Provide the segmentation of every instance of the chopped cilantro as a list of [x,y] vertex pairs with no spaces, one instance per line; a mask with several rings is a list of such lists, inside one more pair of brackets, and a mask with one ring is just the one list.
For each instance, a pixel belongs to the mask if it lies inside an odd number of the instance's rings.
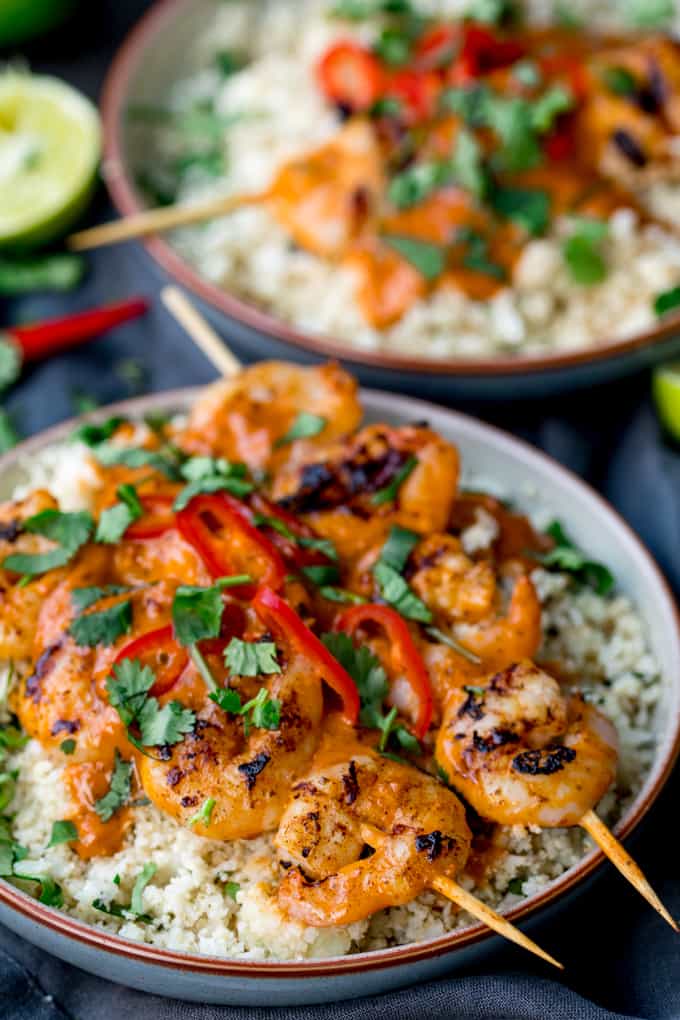
[[196,720],[195,714],[192,710],[184,708],[180,702],[176,701],[169,702],[160,707],[155,698],[148,698],[139,713],[138,720],[142,746],[157,746],[172,745],[181,741],[185,735],[193,730]]
[[130,904],[130,911],[136,915],[143,915],[143,894],[146,887],[157,871],[157,865],[151,862],[147,862],[143,867],[136,879],[133,887]]
[[327,423],[327,419],[323,417],[309,412],[300,411],[288,431],[276,441],[275,446],[280,447],[301,439],[311,438],[322,432]]
[[395,525],[390,529],[388,537],[381,551],[380,560],[400,572],[405,566],[409,556],[420,540],[420,536],[411,530]]
[[108,822],[118,810],[129,801],[131,789],[132,762],[123,760],[116,749],[114,769],[112,773],[108,792],[94,804],[94,808],[100,819],[104,822]]
[[77,612],[82,612],[102,599],[122,594],[130,590],[130,589],[124,586],[112,585],[101,587],[90,587],[74,589],[71,592],[71,600],[74,607]]
[[413,10],[410,0],[338,0],[330,12],[333,17],[346,20],[359,21],[372,18],[379,14],[411,14]]
[[502,217],[513,220],[521,225],[530,235],[535,236],[544,232],[548,226],[550,211],[550,198],[548,193],[542,190],[513,187],[499,187],[493,189],[489,199],[495,211]]
[[374,493],[371,498],[371,503],[376,506],[382,505],[386,503],[396,501],[400,487],[406,480],[417,466],[419,460],[414,456],[410,456],[402,465],[396,473],[391,481],[388,485]]
[[10,339],[6,339],[7,334],[4,336],[0,335],[0,390],[6,389],[18,379],[21,368],[21,356],[20,349],[17,343]]
[[353,592],[333,586],[324,585],[319,588],[319,594],[329,601],[347,605],[356,605],[365,604],[367,600],[361,596]]
[[178,641],[185,646],[194,644],[200,640],[217,637],[219,634],[224,606],[220,585],[210,587],[178,586],[174,596],[172,610],[174,630]]
[[28,875],[20,874],[14,871],[13,877],[22,880],[37,883],[40,887],[39,902],[48,906],[59,908],[63,905],[63,895],[61,887],[57,884],[53,878],[47,875]]
[[72,441],[79,441],[91,447],[94,447],[107,441],[111,438],[121,425],[127,420],[119,416],[113,416],[100,423],[84,423],[74,430],[71,436]]
[[215,65],[218,71],[225,77],[229,77],[243,69],[247,63],[247,58],[245,54],[241,52],[232,50],[220,50],[215,56]]
[[507,892],[520,896],[523,895],[523,890],[524,880],[518,877],[514,877],[508,882]]
[[557,118],[572,109],[574,102],[572,93],[562,86],[556,85],[547,90],[531,104],[531,123],[533,130],[540,134],[545,134],[551,131]]
[[597,594],[606,595],[611,591],[615,583],[613,575],[606,566],[596,561],[588,559],[573,543],[568,537],[559,521],[555,521],[548,527],[547,532],[555,541],[555,547],[549,552],[539,557],[540,561],[545,567],[552,568],[572,574],[578,581],[594,588]]
[[624,0],[623,5],[624,14],[628,22],[635,27],[651,29],[657,29],[667,25],[673,18],[676,10],[674,0]]
[[431,612],[425,604],[413,591],[401,575],[406,560],[418,537],[413,533],[395,526],[391,530],[378,561],[373,568],[373,575],[379,587],[382,598],[406,618],[426,623],[431,622],[432,616]]
[[393,178],[389,185],[388,194],[389,201],[398,209],[407,209],[419,204],[435,190],[447,183],[446,165],[445,161],[428,161],[415,164],[402,171]]
[[229,688],[218,688],[210,694],[210,699],[220,707],[224,711],[229,714],[240,714],[242,706],[240,696],[236,690]]
[[627,97],[635,95],[637,88],[636,78],[627,68],[619,66],[610,66],[603,69],[601,76],[602,80],[609,91],[617,95]]
[[500,280],[506,279],[507,275],[505,268],[499,264],[492,262],[489,256],[489,244],[487,239],[473,228],[467,227],[459,227],[456,233],[456,242],[464,245],[465,249],[462,261],[463,266],[473,271],[482,273]]
[[301,570],[305,577],[306,577],[316,585],[326,585],[333,584],[339,580],[339,571],[336,565],[311,564],[313,565],[302,566]]
[[373,47],[375,53],[384,63],[392,67],[400,67],[407,64],[411,56],[413,41],[409,33],[404,31],[398,27],[386,26],[382,30]]
[[123,484],[116,489],[119,502],[104,510],[98,523],[95,539],[98,542],[110,544],[118,542],[123,536],[130,525],[142,516],[143,510],[135,488],[130,484]]
[[60,820],[53,823],[49,842],[47,843],[48,848],[56,846],[63,843],[74,841],[78,839],[78,833],[75,824],[69,820]]
[[76,748],[76,741],[71,738],[67,738],[60,743],[60,749],[64,754],[68,755],[72,755]]
[[213,798],[207,798],[197,812],[189,818],[187,823],[190,827],[199,823],[207,827],[209,824],[216,802]]
[[541,84],[542,78],[541,69],[537,64],[530,60],[523,60],[516,63],[512,68],[513,77],[522,84],[530,88],[536,87]]
[[429,281],[434,280],[442,274],[446,265],[446,250],[441,246],[418,240],[410,237],[384,234],[382,240],[397,251],[406,261],[410,262],[423,277]]
[[236,901],[236,897],[240,889],[240,883],[233,881],[227,881],[224,885],[224,894],[231,898],[232,900]]
[[97,460],[105,466],[123,465],[132,469],[147,467],[159,471],[175,482],[179,477],[179,464],[177,455],[173,448],[167,447],[161,450],[154,451],[145,449],[141,447],[118,446],[107,442],[101,442],[92,446],[93,453]]
[[494,25],[503,25],[516,19],[518,15],[518,9],[513,0],[470,0],[464,14],[465,18],[476,22]]
[[657,295],[654,301],[654,310],[657,316],[661,317],[670,312],[680,308],[680,285],[679,285]]
[[601,242],[607,237],[607,225],[600,220],[585,218],[580,218],[575,222],[573,231],[563,244],[562,249],[563,256],[573,278],[578,284],[591,285],[599,282],[606,277],[606,264],[600,250]]
[[267,688],[261,687],[255,697],[243,704],[237,692],[229,688],[222,688],[211,693],[210,698],[222,709],[229,714],[242,716],[244,721],[244,731],[247,738],[251,727],[270,730],[277,730],[280,724],[281,704],[280,700],[271,697]]
[[129,632],[132,624],[132,611],[130,599],[126,599],[98,612],[89,612],[75,618],[67,631],[74,639],[77,645],[81,647],[94,647],[98,645],[110,646],[121,636]]
[[94,525],[92,517],[88,512],[77,512],[65,513],[49,508],[29,518],[23,524],[24,530],[44,537],[56,543],[57,547],[45,553],[27,554],[13,554],[6,558],[2,564],[5,569],[32,576],[65,565],[89,539]]
[[484,164],[482,147],[474,135],[465,128],[461,128],[458,133],[455,149],[449,164],[452,179],[471,194],[480,199],[486,195],[489,187],[489,176]]
[[[139,661],[126,659],[113,666],[113,675],[108,678],[106,685],[110,703],[116,710],[128,730],[129,739],[137,746],[148,746],[171,745],[179,742],[195,726],[195,714],[176,701],[169,702],[161,707],[155,697],[149,697],[149,692],[156,679],[150,667],[142,667]],[[129,731],[132,724],[138,725],[140,736],[139,740]]]
[[241,676],[255,676],[263,674],[275,674],[281,672],[281,668],[276,659],[277,649],[275,643],[268,641],[249,642],[233,637],[224,652],[225,663],[231,674]]

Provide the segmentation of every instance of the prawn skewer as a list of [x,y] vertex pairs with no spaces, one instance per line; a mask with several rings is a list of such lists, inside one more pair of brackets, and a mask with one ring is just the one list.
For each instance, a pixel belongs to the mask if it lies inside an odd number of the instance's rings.
[[543,827],[582,826],[614,865],[677,933],[678,926],[652,889],[642,872],[593,810],[614,780],[618,755],[616,731],[608,719],[579,695],[564,696],[556,680],[527,660],[494,675],[480,687],[451,692],[437,743],[436,758],[455,788],[481,816],[503,825],[537,825]]
[[[534,954],[545,961],[562,970],[564,966],[500,914],[478,899],[452,879],[442,875],[433,878],[430,887],[485,924],[498,934]],[[360,831],[363,838],[368,845],[376,849],[387,839],[386,835],[373,826],[363,824]]]
[[[173,287],[166,287],[161,294],[163,302],[205,354],[211,359],[219,371],[229,378],[235,378],[241,367],[240,362],[220,340],[182,292]],[[559,969],[564,966],[542,949],[506,919],[479,900],[451,879],[442,874],[433,878],[431,887],[502,936],[531,952]],[[377,849],[387,838],[380,830],[372,826],[361,825],[361,836],[367,844]]]

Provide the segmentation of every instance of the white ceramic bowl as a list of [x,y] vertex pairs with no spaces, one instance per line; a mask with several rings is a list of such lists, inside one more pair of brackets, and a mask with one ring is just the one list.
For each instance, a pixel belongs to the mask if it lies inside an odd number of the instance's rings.
[[[229,960],[170,951],[123,939],[44,906],[6,882],[0,881],[0,922],[38,946],[86,970],[130,986],[163,995],[210,1003],[257,1005],[300,1004],[331,1001],[383,992],[467,967],[495,946],[496,937],[479,924],[429,941],[340,958],[282,963]],[[621,837],[631,832],[654,802],[669,774],[680,746],[680,627],[673,597],[652,559],[624,521],[584,483],[544,455],[493,427],[428,403],[377,391],[364,391],[363,401],[368,419],[399,424],[427,419],[433,428],[460,447],[463,463],[478,477],[490,479],[520,507],[536,509],[537,504],[560,518],[586,552],[611,567],[621,590],[631,597],[646,622],[650,643],[664,676],[664,702],[659,713],[660,734],[653,767],[637,797],[616,828]],[[22,460],[66,438],[76,423],[72,421],[31,439],[0,458],[0,498],[5,499],[25,476]],[[604,861],[601,853],[594,850],[537,896],[529,898],[507,915],[516,921],[562,899]],[[190,389],[128,401],[96,411],[88,420],[103,420],[113,413],[137,417],[150,410],[185,411],[198,393]]]

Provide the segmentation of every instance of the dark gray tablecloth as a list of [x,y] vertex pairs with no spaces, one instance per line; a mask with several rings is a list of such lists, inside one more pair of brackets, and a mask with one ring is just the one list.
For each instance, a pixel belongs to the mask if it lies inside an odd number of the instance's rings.
[[[0,927],[0,1000],[4,1020],[57,1020],[70,1015],[78,1020],[199,1020],[279,1017],[364,1018],[495,1020],[598,1020],[620,1016],[664,1020],[680,1019],[680,942],[610,868],[570,909],[533,933],[568,966],[562,979],[514,948],[501,945],[485,970],[381,998],[301,1010],[245,1010],[195,1006],[152,998],[91,977],[41,953]],[[680,456],[661,443],[648,396],[648,380],[640,377],[625,384],[545,404],[512,404],[471,410],[533,442],[586,478],[620,510],[654,553],[676,590],[680,591]],[[129,393],[122,364],[132,357],[144,365],[143,389],[157,390],[209,381],[213,371],[156,301],[150,316],[99,340],[92,347],[53,359],[28,373],[5,403],[25,433],[32,433],[73,414],[72,392],[85,391],[108,403]],[[96,97],[111,53],[130,24],[149,4],[143,0],[105,0],[86,4],[77,27],[28,52],[34,67],[60,74]],[[1,312],[5,324],[31,320],[137,294],[156,295],[162,277],[139,246],[128,245],[93,254],[88,282],[74,294],[58,298],[39,296],[8,304]],[[680,915],[680,889],[676,835],[679,781],[671,782],[633,845],[636,856],[675,915]],[[103,194],[93,212],[93,218],[111,215]]]

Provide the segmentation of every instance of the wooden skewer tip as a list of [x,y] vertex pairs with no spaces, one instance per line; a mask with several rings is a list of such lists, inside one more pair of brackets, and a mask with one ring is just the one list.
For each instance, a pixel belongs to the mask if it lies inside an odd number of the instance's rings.
[[175,286],[165,286],[161,292],[161,300],[168,310],[186,331],[192,340],[212,363],[219,373],[226,379],[233,379],[242,371],[242,364],[198,311],[184,293]]

